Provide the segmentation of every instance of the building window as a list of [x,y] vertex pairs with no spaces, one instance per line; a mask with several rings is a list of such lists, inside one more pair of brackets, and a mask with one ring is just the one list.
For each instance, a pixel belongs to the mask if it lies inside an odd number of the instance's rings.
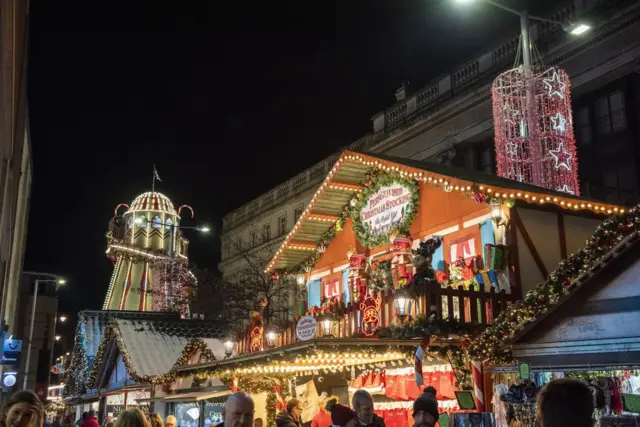
[[173,227],[173,220],[172,222],[171,218],[167,218],[165,222],[166,225],[165,226],[166,230],[171,230]]
[[278,218],[278,235],[281,236],[285,235],[287,228],[286,219],[286,215],[283,215]]
[[625,130],[627,126],[623,93],[619,90],[618,90],[596,100],[595,109],[596,126],[598,136],[605,136],[620,131]]
[[577,140],[578,144],[585,145],[591,144],[592,140],[591,122],[590,117],[590,112],[588,107],[582,107],[576,111],[575,116],[575,128]]
[[225,243],[224,252],[224,256],[225,258],[229,258],[231,255],[231,250],[230,243],[228,242]]
[[494,161],[494,151],[493,147],[486,147],[480,149],[478,166],[478,170],[488,174],[492,174],[494,169],[493,167]]
[[298,223],[297,222],[302,215],[303,211],[303,206],[298,206],[300,207],[295,208],[294,213],[294,223]]
[[142,215],[136,220],[136,224],[137,224],[139,228],[146,228],[147,226],[147,220],[146,216]]
[[235,245],[235,249],[237,252],[241,252],[242,250],[242,245],[243,241],[241,236],[238,236],[236,239]]
[[152,227],[157,229],[162,228],[162,221],[160,217],[156,215],[153,219],[152,222]]
[[262,234],[263,242],[266,242],[271,240],[271,224],[268,223],[263,225],[263,232]]
[[254,247],[258,245],[259,243],[258,238],[258,234],[256,230],[252,230],[250,234],[251,246]]

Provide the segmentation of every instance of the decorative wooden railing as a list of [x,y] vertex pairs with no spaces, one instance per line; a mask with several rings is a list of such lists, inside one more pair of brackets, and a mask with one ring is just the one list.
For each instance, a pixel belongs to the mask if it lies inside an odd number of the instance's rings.
[[[433,312],[438,319],[455,318],[467,323],[478,324],[491,324],[496,317],[510,304],[515,302],[517,296],[513,293],[507,294],[504,290],[496,293],[493,287],[489,292],[478,290],[478,286],[470,286],[467,290],[463,286],[442,288],[438,285],[430,285],[424,289],[418,290],[419,294],[411,311],[408,321],[415,316]],[[343,315],[335,319],[332,332],[329,336],[336,338],[363,337],[361,320],[359,320],[360,308],[355,302],[340,307]],[[387,295],[383,293],[381,297],[380,316],[378,329],[400,324],[396,311],[393,295]],[[274,347],[286,346],[298,342],[296,335],[296,320],[280,326]],[[251,353],[250,338],[249,334],[244,332],[237,337],[237,354]],[[320,318],[315,338],[326,337],[323,332]],[[268,349],[266,337],[263,337],[262,349]],[[313,317],[321,317],[321,313],[315,313]],[[376,334],[370,339],[377,339]]]

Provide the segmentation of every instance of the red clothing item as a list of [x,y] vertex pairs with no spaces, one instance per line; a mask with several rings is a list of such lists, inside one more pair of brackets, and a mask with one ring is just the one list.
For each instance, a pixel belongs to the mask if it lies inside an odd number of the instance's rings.
[[96,417],[88,417],[82,422],[81,427],[100,427]]
[[331,418],[331,414],[327,411],[319,411],[313,418],[311,423],[311,427],[329,427],[333,425]]

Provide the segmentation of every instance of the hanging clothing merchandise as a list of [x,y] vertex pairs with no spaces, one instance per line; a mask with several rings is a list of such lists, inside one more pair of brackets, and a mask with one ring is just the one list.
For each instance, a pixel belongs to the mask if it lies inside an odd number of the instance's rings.
[[492,403],[494,411],[495,417],[495,421],[496,427],[508,427],[507,419],[506,404],[501,400],[502,396],[508,392],[508,387],[503,384],[497,384],[495,387]]

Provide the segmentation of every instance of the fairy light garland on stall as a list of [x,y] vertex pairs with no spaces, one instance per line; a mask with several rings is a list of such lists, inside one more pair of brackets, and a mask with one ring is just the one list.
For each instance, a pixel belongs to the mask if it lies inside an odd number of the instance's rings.
[[[363,181],[360,187],[366,187],[365,183],[372,176],[390,180],[389,176],[397,176],[417,184],[421,182],[433,187],[440,188],[447,192],[458,192],[467,196],[478,203],[487,203],[505,205],[512,208],[517,201],[529,204],[543,205],[547,204],[554,205],[566,210],[590,210],[598,214],[625,214],[625,209],[617,206],[582,200],[560,195],[545,195],[528,191],[517,190],[476,183],[420,170],[412,167],[396,166],[388,162],[350,153],[345,153],[338,160],[318,189],[294,226],[285,238],[283,243],[265,269],[265,273],[269,273],[274,269],[281,253],[291,247],[292,239],[301,227],[304,221],[313,219],[317,214],[312,212],[313,208],[319,197],[323,195],[326,190],[336,186],[331,182],[334,176],[345,162],[358,163],[372,168]],[[330,242],[341,229],[348,218],[353,215],[353,207],[350,202],[345,205],[334,225],[322,236],[309,258],[297,267],[276,271],[284,276],[301,274],[311,270]],[[353,200],[359,201],[364,191],[353,191]],[[348,187],[344,191],[351,191]]]

